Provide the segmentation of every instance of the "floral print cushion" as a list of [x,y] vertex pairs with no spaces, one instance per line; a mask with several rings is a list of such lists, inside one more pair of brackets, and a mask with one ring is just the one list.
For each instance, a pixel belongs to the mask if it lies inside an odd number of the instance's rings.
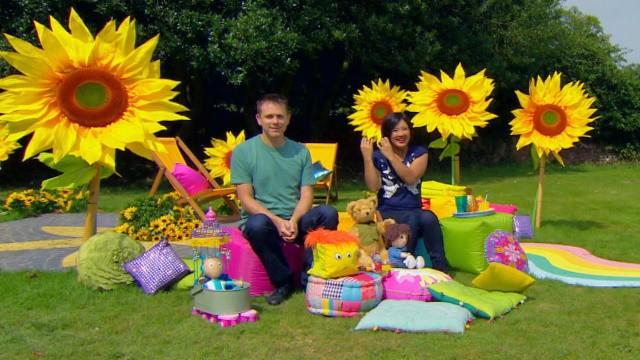
[[528,263],[526,254],[516,238],[513,234],[500,230],[496,230],[487,237],[485,244],[485,254],[487,262],[495,262],[510,266],[524,272],[528,272]]

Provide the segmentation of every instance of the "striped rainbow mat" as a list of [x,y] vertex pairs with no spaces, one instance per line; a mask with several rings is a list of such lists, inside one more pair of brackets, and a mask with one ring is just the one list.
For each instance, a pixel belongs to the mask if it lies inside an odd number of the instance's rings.
[[603,259],[593,255],[586,250],[578,247],[554,244],[532,243],[520,243],[527,255],[530,274],[539,279],[548,279],[557,280],[568,284],[592,287],[640,287],[640,264],[620,262]]

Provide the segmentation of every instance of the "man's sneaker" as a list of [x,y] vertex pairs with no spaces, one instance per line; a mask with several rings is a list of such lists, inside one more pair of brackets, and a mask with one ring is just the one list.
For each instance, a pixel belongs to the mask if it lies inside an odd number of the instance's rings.
[[268,295],[266,299],[268,304],[273,305],[278,305],[291,296],[293,290],[290,284],[286,284],[276,289],[269,295]]

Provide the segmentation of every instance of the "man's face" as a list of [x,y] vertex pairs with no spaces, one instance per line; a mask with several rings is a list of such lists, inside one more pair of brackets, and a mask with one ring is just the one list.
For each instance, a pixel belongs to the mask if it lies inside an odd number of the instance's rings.
[[290,119],[290,115],[286,106],[278,103],[270,102],[263,102],[256,117],[258,123],[261,127],[263,133],[270,138],[283,138]]

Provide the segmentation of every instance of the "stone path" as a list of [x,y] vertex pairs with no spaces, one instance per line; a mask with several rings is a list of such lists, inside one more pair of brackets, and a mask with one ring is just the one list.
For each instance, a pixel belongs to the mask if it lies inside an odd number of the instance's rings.
[[[75,264],[73,256],[82,243],[82,238],[85,214],[80,212],[79,214],[46,214],[36,217],[0,223],[0,271],[42,270],[47,271],[62,271]],[[99,213],[97,220],[98,231],[103,231],[112,228],[118,224],[118,213]],[[191,250],[190,246],[173,244],[182,257],[191,257]]]

